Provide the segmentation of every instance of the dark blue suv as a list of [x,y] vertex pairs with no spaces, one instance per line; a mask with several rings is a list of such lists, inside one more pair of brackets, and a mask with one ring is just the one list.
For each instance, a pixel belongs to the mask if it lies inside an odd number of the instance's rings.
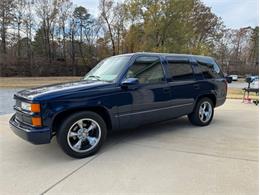
[[50,142],[52,137],[56,135],[58,143],[65,152],[69,155],[76,158],[82,158],[96,153],[104,142],[108,131],[129,128],[135,128],[141,125],[176,118],[187,114],[190,121],[193,125],[206,126],[211,122],[214,112],[214,108],[223,104],[226,100],[227,86],[224,76],[220,68],[213,58],[201,56],[174,54],[146,53],[134,53],[110,57],[102,61],[93,68],[82,80],[75,82],[52,85],[20,91],[14,95],[16,102],[14,108],[16,112],[10,120],[10,125],[12,129],[17,135],[30,142],[36,144],[45,144]]

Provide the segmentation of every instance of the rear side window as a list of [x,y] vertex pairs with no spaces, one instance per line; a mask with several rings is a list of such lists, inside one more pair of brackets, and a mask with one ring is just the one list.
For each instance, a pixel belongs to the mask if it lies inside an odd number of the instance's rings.
[[167,58],[168,63],[168,67],[169,73],[170,76],[173,81],[179,81],[192,80],[194,79],[192,66],[191,65],[188,61],[177,60],[169,58]]
[[223,73],[221,71],[219,67],[216,63],[208,63],[200,61],[198,61],[198,66],[201,73],[203,74],[204,78],[210,79],[219,78],[223,77]]

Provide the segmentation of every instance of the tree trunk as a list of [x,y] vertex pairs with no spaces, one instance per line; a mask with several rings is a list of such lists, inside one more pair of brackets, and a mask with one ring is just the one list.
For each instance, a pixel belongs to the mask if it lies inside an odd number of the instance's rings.
[[117,52],[119,55],[120,51],[120,31],[118,27],[117,32]]
[[46,33],[46,39],[47,47],[47,51],[49,62],[50,63],[52,63],[51,50],[50,35],[50,23],[48,18],[47,20],[47,24],[46,28],[47,26]]
[[28,59],[30,59],[30,63],[31,73],[32,75],[33,69],[33,59],[34,55],[33,57],[32,44],[32,31],[31,22],[30,20],[29,31],[29,54],[30,58]]
[[55,28],[54,30],[54,24],[50,32],[51,40],[51,44],[50,42],[51,48],[51,57],[52,61],[54,61],[56,54],[55,44],[54,39],[54,32]]
[[18,20],[17,30],[18,36],[17,49],[18,61],[21,55],[21,41],[20,30],[21,26],[20,17]]
[[2,28],[1,33],[1,37],[2,53],[5,54],[6,54],[6,34],[5,19],[5,11],[3,8],[1,12],[2,18],[2,22],[1,27],[2,25],[1,30]]
[[73,76],[76,76],[76,69],[75,56],[75,52],[74,37],[74,32],[72,32],[71,42],[72,46],[72,60],[73,72]]
[[63,57],[66,63],[66,43],[65,39],[66,39],[65,29],[65,25],[64,21],[62,25],[63,37],[63,42],[62,40],[63,44]]
[[105,16],[104,18],[107,24],[109,32],[110,38],[112,43],[112,47],[113,55],[112,53],[113,56],[116,55],[116,51],[115,44],[112,32],[112,30],[107,18]]
[[83,31],[82,26],[83,28],[82,20],[80,23],[80,39],[79,48],[81,57],[83,61],[84,65],[87,65],[86,61],[84,57],[83,51],[82,50],[83,36]]

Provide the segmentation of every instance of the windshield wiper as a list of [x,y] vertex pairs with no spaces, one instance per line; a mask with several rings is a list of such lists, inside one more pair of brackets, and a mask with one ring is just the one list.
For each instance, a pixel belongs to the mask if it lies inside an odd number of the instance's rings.
[[87,78],[94,78],[99,81],[101,81],[100,76],[92,75],[91,75]]
[[[112,82],[112,81],[101,79],[101,77],[96,75],[91,75],[89,76],[85,79],[83,80],[86,80],[90,78],[94,78],[95,80],[99,81]],[[91,80],[92,80],[93,79],[91,79]]]

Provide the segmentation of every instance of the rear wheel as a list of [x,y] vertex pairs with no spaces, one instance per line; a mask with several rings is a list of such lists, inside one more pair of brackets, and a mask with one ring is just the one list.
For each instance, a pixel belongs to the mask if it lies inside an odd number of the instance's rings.
[[96,153],[100,148],[105,140],[107,132],[106,125],[103,119],[97,113],[91,112],[85,111],[87,112],[82,112],[76,113],[70,116],[66,119],[64,121],[61,125],[57,133],[57,140],[59,144],[65,153],[72,157],[77,158],[82,158],[87,157]]
[[192,113],[188,115],[188,117],[190,121],[193,125],[201,126],[205,126],[209,124],[212,120],[214,113],[214,108],[212,100],[209,98],[205,97],[205,98],[200,99],[196,105],[193,112]]

